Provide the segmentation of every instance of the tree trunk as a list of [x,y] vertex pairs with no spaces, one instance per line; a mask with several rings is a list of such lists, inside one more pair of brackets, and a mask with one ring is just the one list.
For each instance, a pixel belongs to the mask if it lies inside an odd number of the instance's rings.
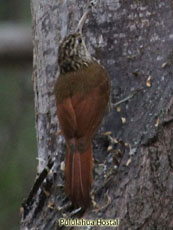
[[[173,64],[173,30],[172,19],[173,1],[147,0],[116,0],[112,1],[101,1],[95,12],[91,15],[84,29],[87,46],[91,54],[101,61],[109,73],[111,81],[111,88],[112,104],[129,96],[128,100],[117,107],[114,105],[102,124],[101,128],[93,141],[95,162],[94,175],[95,179],[92,192],[95,200],[91,206],[82,216],[86,219],[96,219],[100,218],[111,219],[120,218],[119,229],[123,230],[130,229],[150,230],[155,229],[161,230],[173,229],[173,82],[172,78]],[[55,99],[53,93],[53,88],[57,74],[57,53],[60,40],[68,33],[74,30],[85,6],[84,1],[74,0],[65,1],[59,0],[46,1],[32,0],[33,33],[34,51],[34,83],[39,165],[38,170],[40,174],[37,178],[33,187],[27,199],[23,205],[23,212],[21,224],[21,229],[34,229],[45,230],[60,229],[58,219],[63,217],[68,218],[73,215],[68,207],[69,202],[64,193],[64,174],[60,167],[64,158],[65,148],[63,138],[58,133],[58,121],[56,115]],[[49,173],[45,167],[50,168]],[[104,131],[108,134],[103,135]],[[118,169],[115,164],[119,165]],[[101,229],[109,229],[105,227]]]

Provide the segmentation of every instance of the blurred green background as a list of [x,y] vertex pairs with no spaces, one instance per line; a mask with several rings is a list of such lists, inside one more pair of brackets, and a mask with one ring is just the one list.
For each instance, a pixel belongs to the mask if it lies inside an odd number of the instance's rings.
[[[9,55],[4,56],[0,54],[0,229],[5,230],[19,230],[20,215],[19,210],[23,199],[27,197],[33,183],[36,173],[36,168],[37,162],[36,158],[37,154],[36,143],[36,137],[34,115],[34,96],[32,82],[31,78],[32,74],[32,61],[31,54],[15,57],[16,56],[11,57],[9,51]],[[2,27],[8,23],[17,24],[21,24],[27,27],[31,27],[30,1],[26,0],[0,0],[0,32]]]

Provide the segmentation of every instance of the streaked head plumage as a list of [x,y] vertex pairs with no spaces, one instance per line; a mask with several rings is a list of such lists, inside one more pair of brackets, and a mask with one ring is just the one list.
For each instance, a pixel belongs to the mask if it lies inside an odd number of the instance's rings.
[[60,72],[63,73],[69,72],[71,71],[75,71],[79,69],[84,66],[86,66],[91,62],[92,58],[88,51],[86,47],[85,42],[83,38],[81,33],[73,33],[64,38],[62,42],[59,47],[59,51],[58,62],[60,68]]

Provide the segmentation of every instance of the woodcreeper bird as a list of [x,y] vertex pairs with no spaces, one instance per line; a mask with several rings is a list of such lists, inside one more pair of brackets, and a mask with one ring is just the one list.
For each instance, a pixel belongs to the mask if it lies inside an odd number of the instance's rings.
[[92,150],[92,139],[103,118],[109,99],[110,91],[110,87],[108,75],[104,68],[91,56],[86,47],[80,26],[76,32],[65,37],[59,47],[58,61],[60,72],[59,76],[55,84],[54,91],[56,100],[57,112],[61,130],[66,142],[65,173],[65,190],[67,195],[70,199],[75,207],[81,207],[85,209],[89,206],[90,200],[90,192],[93,179],[92,171],[93,167]]

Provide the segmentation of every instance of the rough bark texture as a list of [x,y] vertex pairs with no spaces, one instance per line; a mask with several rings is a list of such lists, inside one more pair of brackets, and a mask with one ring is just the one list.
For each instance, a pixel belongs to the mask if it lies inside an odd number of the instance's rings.
[[[105,118],[104,122],[94,141],[95,165],[95,179],[93,190],[97,207],[91,206],[82,217],[91,219],[102,218],[112,219],[118,217],[120,221],[119,230],[133,229],[148,230],[155,229],[161,230],[173,229],[173,89],[173,18],[172,14],[173,6],[172,1],[148,0],[111,0],[109,1],[101,1],[97,10],[90,18],[84,29],[87,45],[91,54],[100,60],[110,74],[112,89],[112,104],[133,93],[135,89],[140,89],[133,98],[123,104],[118,108],[113,108]],[[51,0],[47,1],[33,0],[32,5],[34,52],[34,81],[37,135],[38,140],[39,172],[43,171],[38,177],[30,194],[23,206],[24,210],[20,229],[36,229],[43,230],[61,229],[58,225],[58,219],[63,216],[67,217],[71,216],[71,209],[65,208],[68,201],[65,197],[63,172],[59,167],[64,158],[65,149],[63,139],[58,133],[58,123],[56,115],[55,102],[53,91],[57,70],[57,50],[59,42],[65,35],[74,29],[82,13],[82,9],[86,6],[83,1],[75,0]],[[103,131],[111,131],[111,137],[102,135]],[[120,143],[114,144],[111,140],[116,137]],[[117,154],[120,165],[118,169],[114,167],[117,162]],[[44,168],[48,162],[49,174]],[[109,229],[105,227],[101,229]]]

